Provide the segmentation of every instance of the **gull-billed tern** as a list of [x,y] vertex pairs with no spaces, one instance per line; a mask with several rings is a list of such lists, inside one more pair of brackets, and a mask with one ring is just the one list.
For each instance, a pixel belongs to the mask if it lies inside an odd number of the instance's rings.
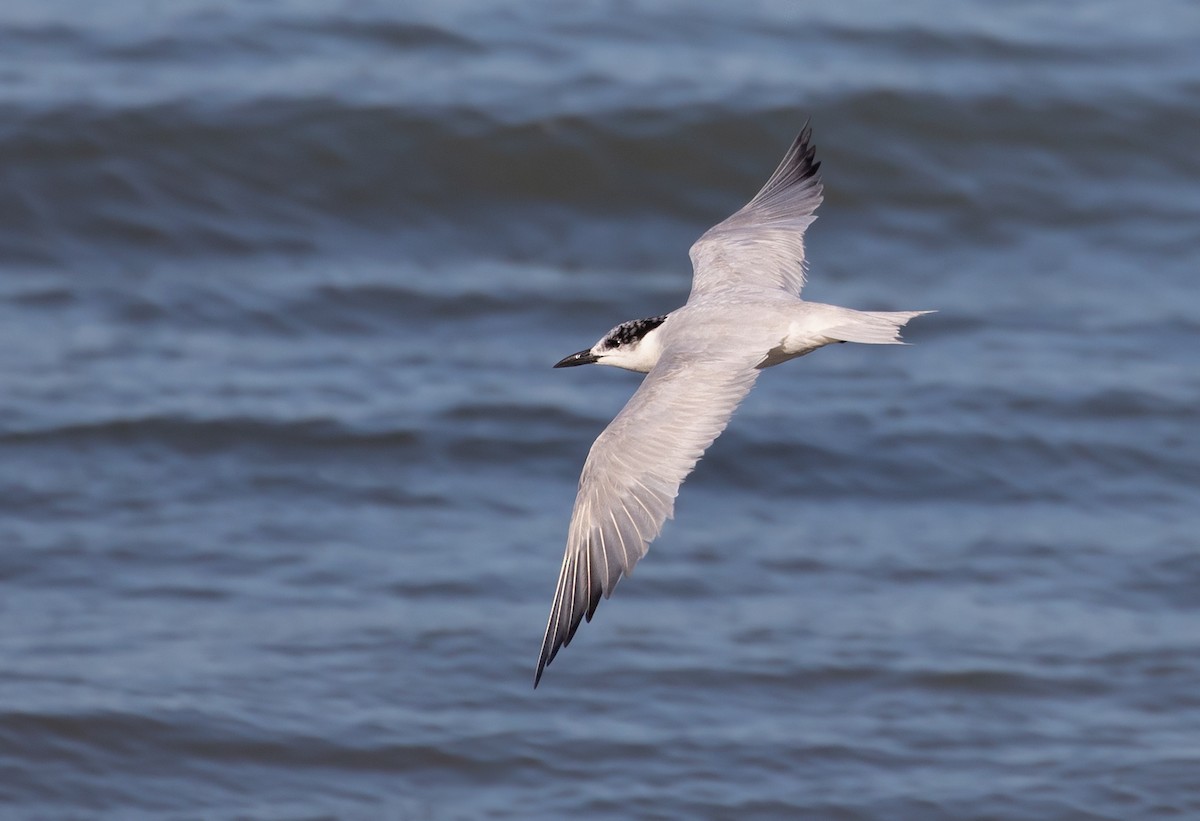
[[626,322],[615,327],[590,348],[563,358],[555,367],[602,364],[648,374],[630,400],[594,442],[583,468],[569,528],[565,553],[535,675],[534,687],[561,647],[569,644],[583,618],[591,619],[602,596],[609,597],[623,574],[629,574],[673,512],[674,500],[685,477],[724,428],[762,370],[836,342],[900,344],[899,331],[910,319],[928,311],[866,312],[799,299],[805,281],[804,234],[822,200],[822,185],[807,124],[761,191],[742,209],[704,233],[690,249],[694,280],[686,305],[666,315]]

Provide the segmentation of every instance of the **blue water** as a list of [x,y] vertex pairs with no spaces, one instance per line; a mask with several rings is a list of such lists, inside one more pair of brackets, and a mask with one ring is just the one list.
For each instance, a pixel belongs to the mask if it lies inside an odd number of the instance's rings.
[[[1191,2],[690,4],[408,3],[16,3],[0,13],[0,818],[474,819],[479,818],[1148,819],[1200,817],[1200,295],[1200,7]],[[682,490],[673,522],[532,691],[532,677],[580,468],[591,442],[637,386],[638,376],[602,368],[550,369],[621,321],[665,312],[687,297],[689,243],[755,192],[810,116],[827,195],[808,237],[809,298],[869,310],[939,309],[906,329],[909,348],[842,345],[768,371]]]

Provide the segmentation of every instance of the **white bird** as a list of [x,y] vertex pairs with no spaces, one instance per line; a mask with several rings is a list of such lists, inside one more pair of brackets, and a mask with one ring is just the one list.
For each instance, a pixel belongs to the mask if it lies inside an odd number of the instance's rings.
[[666,315],[620,323],[590,348],[563,358],[555,368],[595,363],[648,374],[627,404],[594,442],[582,470],[563,561],[535,675],[534,688],[561,647],[570,643],[582,619],[591,619],[602,595],[608,599],[623,574],[629,574],[670,517],[682,482],[724,428],[762,370],[836,342],[900,345],[899,330],[912,318],[929,311],[867,312],[801,300],[798,296],[805,282],[804,233],[822,199],[822,186],[807,124],[761,191],[742,209],[704,233],[690,249],[694,280],[686,305]]

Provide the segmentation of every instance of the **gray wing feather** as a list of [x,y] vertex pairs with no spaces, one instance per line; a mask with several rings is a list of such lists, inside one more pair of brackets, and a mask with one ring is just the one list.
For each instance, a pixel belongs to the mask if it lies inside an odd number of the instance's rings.
[[819,173],[820,163],[814,160],[815,148],[811,143],[811,127],[806,125],[795,140],[779,166],[759,193],[743,208],[703,234],[690,250],[694,273],[692,296],[705,291],[746,285],[782,289],[798,296],[805,282],[803,233],[815,219],[814,212],[823,200],[823,188]]
[[590,621],[602,596],[608,598],[622,576],[630,573],[671,514],[680,485],[712,442],[718,437],[758,376],[755,360],[737,356],[693,363],[666,353],[626,405],[595,441],[584,465],[569,530],[566,550],[538,663],[534,687],[561,647],[569,644],[583,619]]

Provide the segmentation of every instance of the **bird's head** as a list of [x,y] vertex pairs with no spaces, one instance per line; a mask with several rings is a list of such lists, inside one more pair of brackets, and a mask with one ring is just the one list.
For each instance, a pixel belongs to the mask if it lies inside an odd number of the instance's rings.
[[649,372],[657,362],[662,352],[660,336],[662,324],[668,319],[666,315],[629,321],[616,326],[590,348],[571,355],[558,362],[554,367],[559,368],[593,363],[613,366],[641,373]]

